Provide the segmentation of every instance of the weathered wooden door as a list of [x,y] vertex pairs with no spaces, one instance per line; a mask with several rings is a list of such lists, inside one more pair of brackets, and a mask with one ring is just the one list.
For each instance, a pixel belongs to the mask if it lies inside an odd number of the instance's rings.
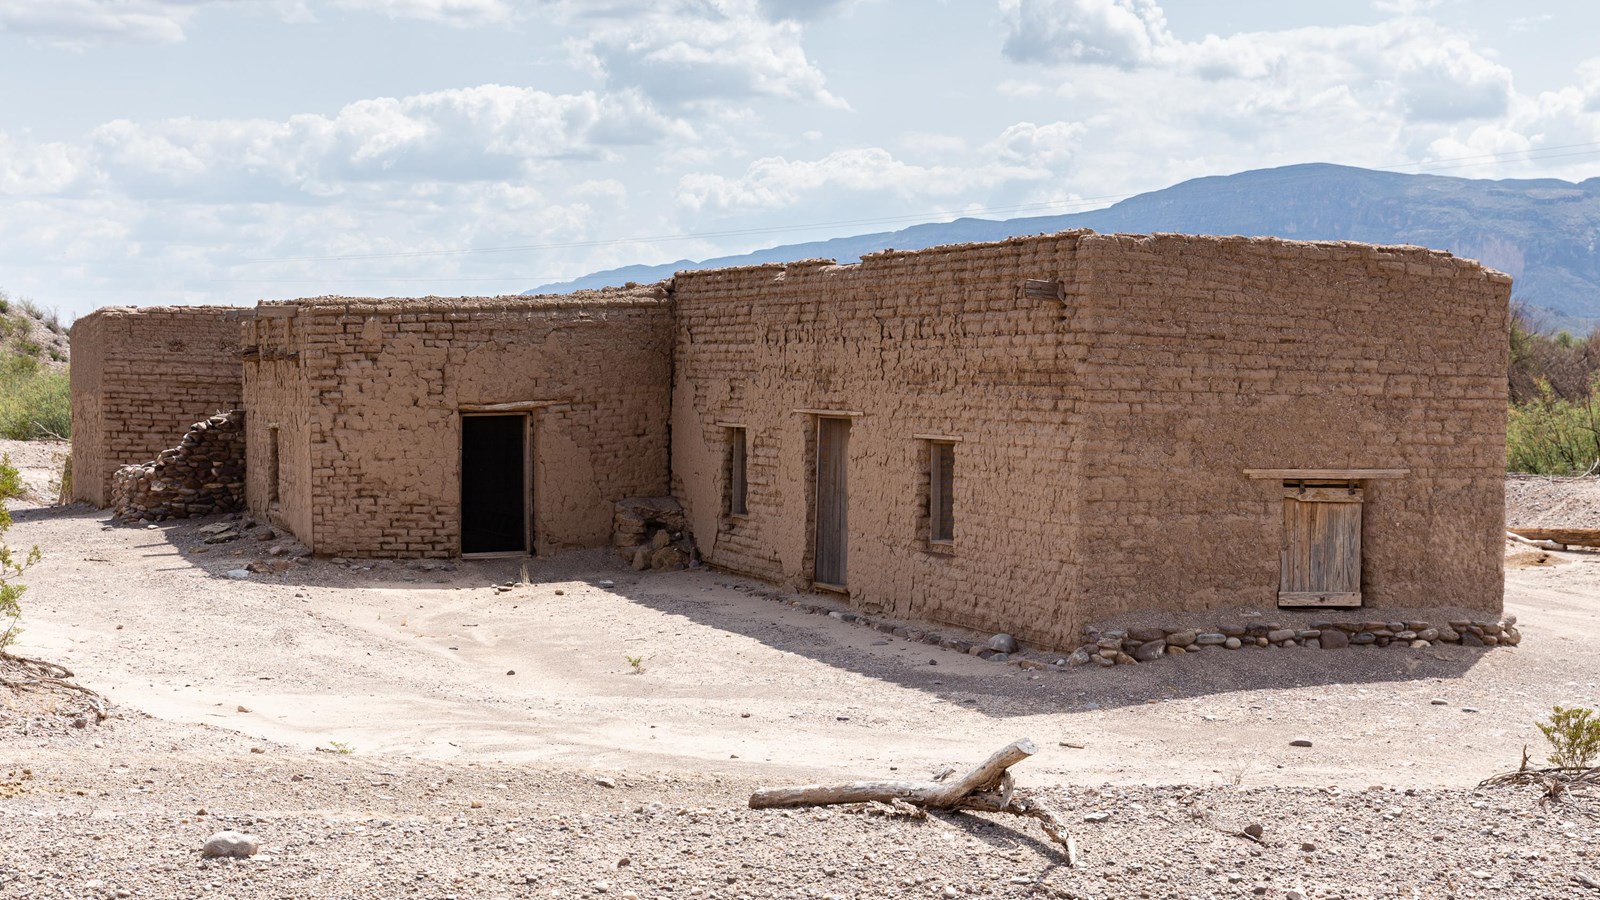
[[1279,605],[1287,607],[1357,607],[1361,605],[1361,543],[1362,489],[1354,485],[1332,486],[1286,485],[1284,491]]
[[817,422],[815,560],[815,580],[818,584],[842,589],[846,586],[847,570],[848,444],[850,419],[818,417]]

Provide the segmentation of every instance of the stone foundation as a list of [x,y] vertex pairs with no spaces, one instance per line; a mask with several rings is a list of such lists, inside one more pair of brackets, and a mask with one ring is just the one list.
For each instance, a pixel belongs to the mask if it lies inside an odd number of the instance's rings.
[[1220,625],[1210,629],[1188,628],[1135,628],[1102,630],[1091,625],[1083,630],[1084,643],[1067,658],[1068,665],[1096,664],[1106,666],[1155,661],[1159,658],[1213,650],[1228,650],[1300,647],[1310,649],[1338,649],[1367,646],[1379,647],[1396,646],[1419,649],[1442,643],[1470,646],[1516,646],[1521,640],[1514,615],[1499,619],[1465,619],[1436,624],[1424,621],[1382,621],[1363,619],[1316,621],[1304,629],[1269,622]]
[[162,520],[237,511],[245,505],[245,457],[244,410],[236,410],[213,416],[192,426],[177,447],[162,451],[154,461],[120,467],[112,476],[111,505],[117,518],[125,520]]

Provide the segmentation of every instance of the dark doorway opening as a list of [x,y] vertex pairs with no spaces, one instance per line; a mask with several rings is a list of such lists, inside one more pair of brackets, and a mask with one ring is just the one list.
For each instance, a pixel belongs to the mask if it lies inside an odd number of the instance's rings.
[[466,554],[501,553],[526,553],[529,546],[529,492],[527,488],[527,416],[519,415],[470,415],[462,417],[461,464],[461,553]]

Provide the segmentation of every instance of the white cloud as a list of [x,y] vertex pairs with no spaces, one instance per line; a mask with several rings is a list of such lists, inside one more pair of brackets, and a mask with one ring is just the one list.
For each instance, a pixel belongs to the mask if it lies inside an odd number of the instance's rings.
[[1499,116],[1506,112],[1512,95],[1512,75],[1510,70],[1474,51],[1463,39],[1449,39],[1436,43],[1413,43],[1400,62],[1396,74],[1403,98],[1413,118],[1425,120],[1448,121]]
[[0,194],[25,195],[106,189],[143,197],[214,196],[218,202],[331,197],[360,182],[461,182],[513,180],[563,161],[600,159],[622,146],[672,139],[692,142],[695,133],[688,125],[660,114],[635,92],[602,95],[591,92],[558,95],[526,88],[488,85],[401,97],[352,102],[333,116],[299,115],[283,120],[201,120],[184,118],[146,123],[117,120],[94,129],[80,145],[29,148],[14,139],[0,143]]
[[516,11],[512,4],[501,0],[333,0],[334,5],[342,8],[379,13],[395,18],[405,18],[436,22],[457,27],[471,27],[502,23],[511,19]]
[[[1070,160],[1084,126],[1057,122],[1043,127],[1024,122],[1006,129],[998,139],[984,146],[969,164],[920,164],[908,162],[879,147],[839,150],[813,160],[794,160],[771,156],[751,162],[744,173],[733,178],[713,173],[692,173],[678,181],[677,202],[690,212],[785,209],[805,202],[849,195],[888,195],[902,199],[979,196],[1011,185],[1042,182],[1059,173]],[[937,141],[922,145],[938,147]]]
[[1164,13],[1154,0],[1000,0],[1000,8],[1010,30],[1003,49],[1007,56],[1019,62],[1095,63],[1131,69],[1151,62],[1158,48],[1176,42],[1166,25]]
[[[597,11],[573,0],[561,4],[569,21],[585,28],[586,36],[572,43],[579,57],[603,74],[613,88],[635,88],[659,103],[679,105],[708,101],[741,101],[761,97],[838,107],[847,105],[827,90],[822,71],[808,59],[802,45],[803,25],[786,14],[775,19],[755,0],[619,0]],[[812,8],[831,4],[779,4]]]
[[[1241,100],[1252,107],[1306,106],[1308,101],[1344,94],[1380,106],[1399,105],[1417,122],[1445,122],[1488,118],[1504,114],[1513,92],[1511,71],[1473,47],[1467,39],[1425,18],[1407,16],[1365,26],[1315,27],[1209,36],[1197,41],[1180,41],[1168,29],[1163,11],[1154,0],[998,0],[1010,31],[1003,50],[1014,61],[1060,66],[1095,64],[1125,71],[1157,70],[1214,81],[1233,79],[1254,83],[1229,88],[1241,92]],[[1408,12],[1422,7],[1411,3]]]
[[186,26],[200,7],[211,0],[5,0],[0,6],[0,29],[70,43],[88,43],[107,40],[174,42],[184,39]]

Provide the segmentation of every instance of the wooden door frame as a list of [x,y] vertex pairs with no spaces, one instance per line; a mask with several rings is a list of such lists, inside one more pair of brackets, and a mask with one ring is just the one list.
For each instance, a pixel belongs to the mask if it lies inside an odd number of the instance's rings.
[[[461,559],[517,558],[537,555],[535,540],[536,531],[534,467],[536,409],[515,409],[501,410],[480,410],[462,409],[458,411],[456,496],[457,500],[457,554]],[[464,451],[464,430],[462,419],[487,417],[516,417],[522,419],[522,446],[524,510],[524,548],[519,551],[501,551],[466,553],[462,551],[462,535],[464,531],[464,512],[461,500],[462,477],[465,466]]]

